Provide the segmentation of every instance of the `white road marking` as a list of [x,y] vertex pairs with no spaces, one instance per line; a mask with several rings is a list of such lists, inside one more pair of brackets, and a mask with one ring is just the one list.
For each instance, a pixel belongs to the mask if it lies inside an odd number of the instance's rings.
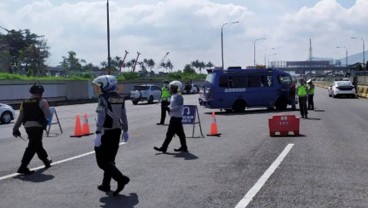
[[239,201],[235,208],[246,208],[253,198],[259,191],[263,186],[269,178],[281,163],[286,156],[289,152],[293,146],[295,144],[288,144],[283,151],[276,159],[261,177],[255,184],[247,193],[243,198],[241,201]]
[[[52,162],[52,166],[63,163],[80,158],[90,155],[95,153],[95,151],[92,151],[79,155],[73,157],[58,161],[54,162]],[[0,177],[0,181],[10,178],[16,177],[17,176],[22,174],[17,173],[13,173],[5,176]],[[33,170],[35,171],[43,168],[46,167],[42,165],[43,166],[36,167],[29,170]],[[121,145],[126,144],[126,142],[122,142],[118,144]]]

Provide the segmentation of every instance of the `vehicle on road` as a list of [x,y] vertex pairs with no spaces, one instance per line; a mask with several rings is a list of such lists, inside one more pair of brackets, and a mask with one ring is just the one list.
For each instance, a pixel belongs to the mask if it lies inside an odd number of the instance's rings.
[[160,100],[161,96],[161,89],[157,85],[151,84],[146,84],[142,85],[138,85],[134,86],[132,90],[130,92],[130,97],[132,101],[133,105],[139,104],[138,103],[138,102],[143,101],[148,101],[148,103],[152,104],[156,99],[156,101]]
[[15,112],[13,108],[9,105],[1,103],[0,104],[0,123],[4,124],[8,124],[9,123],[13,120],[15,119]]
[[196,84],[192,83],[188,83],[186,84],[185,85],[183,91],[184,94],[194,94],[199,93],[199,86]]
[[275,69],[252,69],[230,68],[226,70],[216,69],[209,70],[204,85],[201,90],[199,98],[199,104],[211,109],[224,109],[228,112],[234,111],[237,112],[243,112],[246,108],[259,107],[265,107],[270,110],[276,107],[277,110],[285,110],[288,104],[290,105],[293,98],[290,95],[290,89],[292,82],[292,78],[289,73]]
[[328,93],[329,97],[333,97],[334,98],[340,96],[356,97],[356,90],[354,86],[351,82],[352,81],[345,80],[341,80],[343,81],[335,81],[330,85],[328,89]]

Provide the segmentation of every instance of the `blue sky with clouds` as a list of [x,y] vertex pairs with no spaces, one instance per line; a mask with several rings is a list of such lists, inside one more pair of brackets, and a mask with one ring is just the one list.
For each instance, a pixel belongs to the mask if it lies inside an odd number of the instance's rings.
[[[206,62],[210,61],[217,66],[221,66],[221,27],[225,22],[239,21],[239,23],[225,25],[223,29],[224,53],[225,66],[246,66],[253,65],[254,59],[254,41],[259,38],[267,38],[256,42],[256,64],[263,64],[269,61],[304,60],[308,59],[309,53],[309,39],[312,40],[313,56],[339,59],[345,57],[345,49],[336,47],[347,47],[349,54],[362,53],[362,40],[351,40],[352,36],[368,40],[366,22],[368,18],[368,0],[236,0],[232,1],[220,0],[109,0],[110,10],[111,56],[124,56],[124,51],[129,50],[127,60],[135,59],[137,52],[141,53],[140,60],[147,58],[153,58],[157,64],[166,53],[170,52],[168,57],[176,69],[182,69],[187,64],[197,59]],[[75,51],[78,57],[96,65],[107,59],[106,32],[106,0],[0,0],[0,26],[10,29],[29,29],[34,33],[45,36],[51,51],[51,56],[48,61],[48,65],[57,65],[69,51]]]

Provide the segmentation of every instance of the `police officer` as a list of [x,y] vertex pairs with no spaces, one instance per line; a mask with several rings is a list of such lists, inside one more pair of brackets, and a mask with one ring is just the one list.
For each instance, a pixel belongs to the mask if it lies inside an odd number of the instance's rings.
[[45,130],[48,123],[47,118],[51,117],[50,116],[49,106],[48,102],[44,99],[42,97],[44,90],[43,86],[39,84],[34,84],[30,89],[31,97],[23,101],[20,107],[20,112],[16,122],[13,128],[13,136],[17,137],[21,137],[21,133],[19,130],[20,126],[23,124],[29,139],[28,145],[24,152],[20,167],[17,172],[25,175],[32,174],[34,171],[29,170],[27,166],[30,162],[36,153],[39,158],[44,164],[46,169],[47,168],[51,167],[52,160],[48,159],[48,155],[42,144],[43,134],[43,130]]
[[161,93],[161,118],[159,123],[156,124],[159,125],[163,125],[165,121],[166,116],[166,112],[170,111],[169,110],[169,107],[168,107],[170,103],[169,100],[170,96],[171,96],[167,85],[168,85],[169,82],[168,81],[164,81],[163,88],[162,86]]
[[305,79],[300,79],[299,85],[298,85],[297,89],[297,93],[299,100],[299,105],[300,111],[302,118],[308,118],[307,103],[307,86],[305,81],[303,80]]
[[115,160],[119,146],[120,136],[123,140],[127,141],[129,137],[128,132],[128,125],[124,99],[115,91],[117,84],[117,79],[111,75],[102,75],[93,80],[93,82],[97,87],[98,91],[101,93],[98,98],[98,105],[96,110],[97,116],[96,124],[97,128],[95,134],[95,146],[96,160],[99,167],[104,171],[102,184],[98,186],[98,189],[105,192],[109,192],[111,179],[114,179],[117,183],[117,187],[113,194],[114,196],[120,193],[124,189],[125,185],[129,183],[130,179],[126,176],[123,175],[115,165]]
[[308,110],[314,110],[314,99],[313,101],[314,97],[315,85],[313,83],[311,79],[310,78],[307,82],[308,92],[307,91],[308,95]]
[[170,119],[169,125],[164,142],[160,148],[156,147],[154,147],[155,150],[161,152],[166,153],[168,147],[172,139],[175,134],[179,136],[181,147],[177,149],[174,149],[174,151],[179,152],[188,152],[188,149],[186,143],[186,138],[183,127],[182,120],[182,114],[184,101],[183,97],[179,92],[182,86],[182,82],[174,80],[176,81],[174,81],[170,82],[169,87],[170,92],[172,95],[170,101],[169,109]]

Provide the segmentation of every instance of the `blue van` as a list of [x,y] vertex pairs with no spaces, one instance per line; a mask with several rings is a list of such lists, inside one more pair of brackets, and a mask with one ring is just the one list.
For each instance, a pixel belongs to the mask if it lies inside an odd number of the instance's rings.
[[208,70],[208,74],[200,94],[199,101],[200,105],[204,106],[211,109],[224,109],[229,112],[233,111],[238,112],[243,112],[246,108],[259,107],[265,107],[272,110],[275,106],[277,110],[285,110],[288,104],[291,105],[291,101],[296,98],[290,95],[290,89],[292,82],[292,78],[290,74],[284,71],[273,69],[242,69],[239,67],[234,68],[230,68],[226,70],[222,70],[219,68]]

